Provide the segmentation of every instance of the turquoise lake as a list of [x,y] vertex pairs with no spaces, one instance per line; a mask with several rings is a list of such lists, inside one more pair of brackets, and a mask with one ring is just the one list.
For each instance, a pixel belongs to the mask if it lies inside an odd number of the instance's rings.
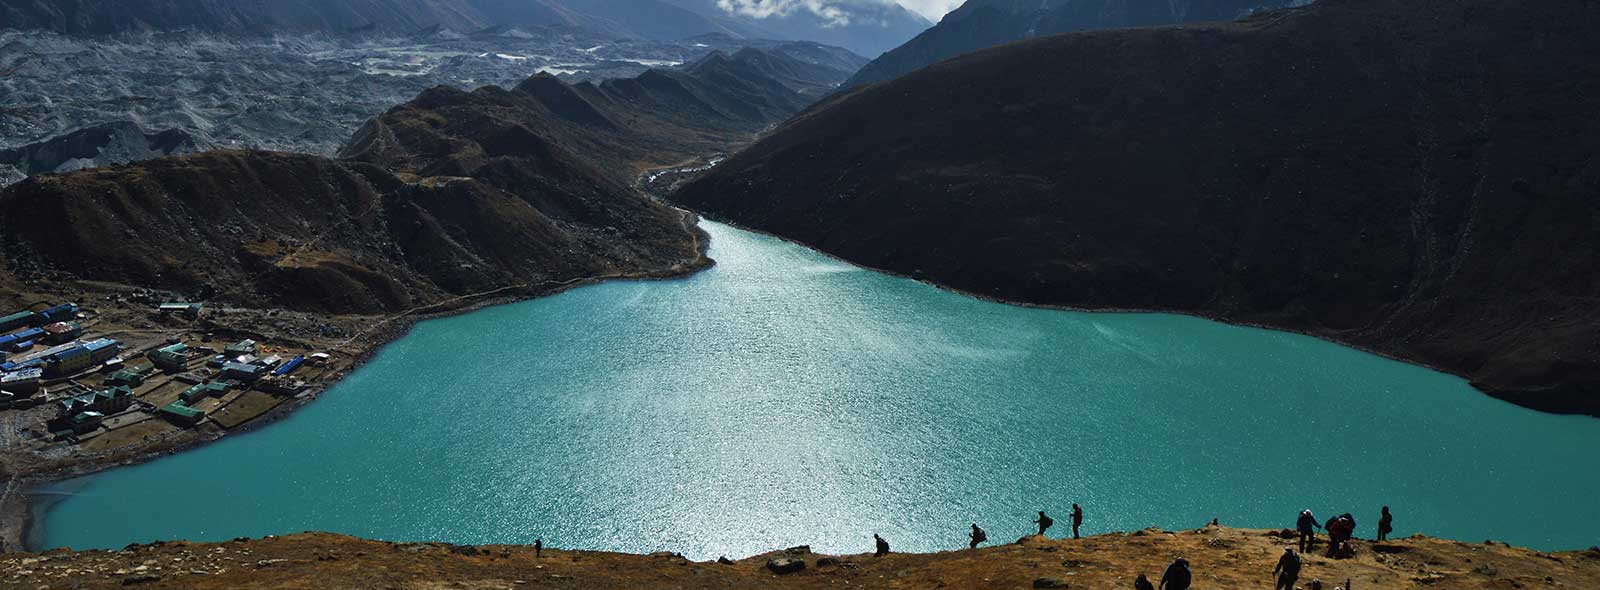
[[213,540],[317,530],[394,540],[548,544],[560,547],[637,552],[675,551],[697,559],[744,556],[803,543],[836,554],[871,551],[874,531],[905,552],[964,547],[968,523],[979,522],[998,543],[1029,534],[1036,510],[1050,511],[1062,535],[1072,501],[1086,509],[1085,533],[1200,526],[1215,517],[1232,526],[1289,527],[1300,509],[1357,515],[1361,538],[1373,535],[1380,505],[1393,506],[1398,537],[1418,532],[1475,542],[1492,539],[1551,550],[1600,545],[1600,419],[1536,413],[1489,398],[1456,378],[1298,335],[1236,327],[1176,315],[1078,313],[998,305],[850,266],[796,245],[707,222],[718,267],[679,281],[610,283],[422,324],[308,407],[269,427],[170,458],[51,486],[61,500],[42,517],[43,545],[101,549],[160,539]]

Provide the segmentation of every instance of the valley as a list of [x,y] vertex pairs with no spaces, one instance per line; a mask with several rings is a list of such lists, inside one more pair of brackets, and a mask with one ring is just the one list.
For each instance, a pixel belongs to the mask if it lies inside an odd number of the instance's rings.
[[[653,171],[735,149],[849,75],[832,67],[837,51],[801,43],[772,43],[725,53],[716,49],[679,68],[649,69],[636,76],[570,84],[549,73],[535,74],[506,89],[488,85],[469,92],[440,84],[366,122],[340,150],[339,157],[252,150],[217,150],[28,178],[0,192],[1,304],[29,314],[39,301],[75,301],[76,343],[110,342],[109,352],[90,366],[54,368],[55,349],[39,351],[31,339],[8,340],[9,371],[45,368],[40,387],[8,395],[7,452],[0,461],[9,492],[2,497],[7,547],[18,547],[28,509],[17,487],[149,459],[260,427],[309,402],[417,320],[547,294],[600,280],[663,278],[691,273],[711,264],[695,215],[666,206],[634,187]],[[63,410],[64,400],[106,391],[102,404]],[[157,307],[168,302],[205,302],[201,308],[168,314]],[[125,367],[142,377],[126,391],[116,389]],[[221,350],[242,339],[253,343],[248,351]],[[171,349],[172,367],[152,366]],[[316,369],[298,366],[318,358]]]
[[[932,24],[936,3],[872,0],[0,0],[0,587],[793,588],[1115,588],[1187,555],[1200,589],[1265,585],[1298,510],[1361,517],[1348,552],[1306,553],[1300,589],[1593,587],[1600,578],[1591,451],[1600,441],[1600,265],[1597,105],[1600,8],[1585,0],[968,0]],[[1032,535],[1046,509],[1065,522],[1081,502],[1088,516],[1084,540]],[[1399,528],[1385,541],[1365,541],[1392,504]],[[892,540],[894,553],[866,556],[874,534]]]

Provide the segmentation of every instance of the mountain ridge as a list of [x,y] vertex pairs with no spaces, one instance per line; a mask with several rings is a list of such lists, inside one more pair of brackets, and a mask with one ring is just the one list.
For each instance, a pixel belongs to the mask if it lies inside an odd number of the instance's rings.
[[1582,32],[1584,25],[1600,25],[1600,8],[1565,0],[1519,9],[1501,1],[1323,0],[1307,7],[1266,13],[1234,23],[1088,32],[1034,39],[957,57],[885,84],[856,89],[813,107],[677,192],[672,199],[705,214],[800,241],[845,259],[1007,301],[1081,308],[1173,311],[1303,332],[1456,373],[1490,395],[1540,410],[1600,415],[1600,330],[1585,303],[1600,295],[1594,259],[1597,178],[1588,172],[1594,147],[1585,99],[1600,79],[1574,57],[1600,50]]
[[[724,152],[806,105],[810,99],[771,75],[823,71],[777,53],[750,49],[687,69],[650,70],[637,77],[571,85],[541,72],[509,90],[490,86],[471,91],[438,86],[370,121],[353,136],[340,159],[260,151],[211,152],[32,178],[0,192],[0,265],[22,281],[65,278],[118,282],[255,306],[339,314],[395,312],[494,289],[562,283],[584,277],[647,276],[705,265],[699,233],[681,214],[634,189],[636,177],[646,169]],[[835,84],[845,73],[828,69]]]
[[[847,17],[843,23],[826,20],[806,10],[760,17],[724,10],[715,1],[687,0],[303,0],[295,2],[257,0],[0,0],[0,29],[46,30],[73,35],[99,36],[126,33],[189,30],[216,33],[259,35],[310,32],[401,35],[448,30],[460,34],[505,27],[580,28],[612,36],[659,40],[674,40],[709,34],[725,34],[743,38],[807,40],[842,46],[866,55],[875,55],[895,46],[932,24],[896,4],[867,0],[827,0],[827,6]],[[858,24],[848,22],[849,15],[861,15]]]
[[875,58],[840,87],[846,89],[889,80],[937,62],[969,52],[1035,37],[1079,31],[1231,20],[1263,10],[1303,5],[1312,0],[1202,0],[1198,2],[1173,3],[1165,0],[968,0],[932,27],[903,44]]

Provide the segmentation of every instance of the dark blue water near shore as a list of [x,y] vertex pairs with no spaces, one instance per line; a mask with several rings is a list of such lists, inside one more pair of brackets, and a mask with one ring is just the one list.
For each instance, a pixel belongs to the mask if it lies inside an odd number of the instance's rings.
[[89,548],[171,538],[207,540],[318,529],[401,541],[545,542],[588,549],[741,556],[802,543],[830,552],[866,552],[876,531],[903,550],[928,551],[961,546],[969,522],[978,521],[1000,542],[1028,533],[1035,510],[1047,509],[1062,521],[1072,501],[1087,507],[1086,532],[1199,526],[1214,517],[1235,526],[1287,527],[1299,509],[1355,513],[1370,536],[1380,504],[1396,508],[1398,533],[1501,540],[1543,548],[1588,548],[1597,538],[1600,420],[1535,413],[1488,398],[1452,377],[1296,335],[1235,327],[1174,315],[1076,313],[996,305],[856,268],[777,240],[708,223],[717,268],[681,281],[606,284],[423,324],[310,406],[266,429],[162,460],[69,483],[74,494],[52,508],[43,521],[45,544]]

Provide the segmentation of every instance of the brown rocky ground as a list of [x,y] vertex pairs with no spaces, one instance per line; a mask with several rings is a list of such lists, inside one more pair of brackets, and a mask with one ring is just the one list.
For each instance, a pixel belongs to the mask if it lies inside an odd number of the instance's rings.
[[[540,559],[529,546],[462,546],[372,541],[322,533],[211,544],[176,542],[126,548],[120,551],[54,552],[0,556],[0,588],[117,588],[133,585],[149,588],[468,588],[579,588],[597,590],[620,588],[819,588],[998,589],[1048,587],[1090,589],[1128,588],[1140,572],[1155,578],[1174,556],[1185,556],[1194,565],[1196,590],[1272,587],[1271,570],[1286,543],[1272,531],[1208,527],[1194,531],[1166,532],[1153,529],[1066,541],[1031,537],[1006,545],[928,554],[821,556],[799,547],[727,563],[690,561],[672,554],[639,555],[546,549]],[[1328,589],[1347,584],[1359,589],[1447,588],[1454,590],[1539,588],[1600,589],[1600,548],[1577,552],[1547,553],[1492,543],[1465,543],[1418,536],[1381,543],[1355,541],[1352,557],[1336,559],[1308,556],[1300,587],[1320,579]],[[769,558],[803,558],[805,570],[780,576],[766,568]]]

